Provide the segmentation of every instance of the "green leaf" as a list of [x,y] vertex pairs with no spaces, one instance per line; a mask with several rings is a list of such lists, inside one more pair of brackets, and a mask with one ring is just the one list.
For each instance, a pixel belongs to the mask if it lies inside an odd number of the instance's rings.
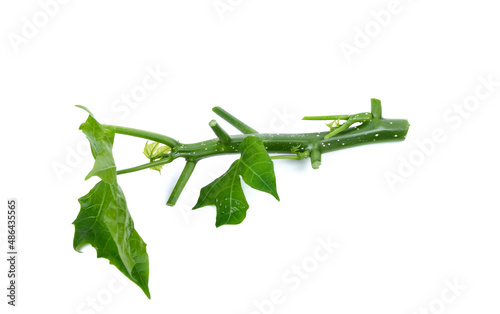
[[209,205],[215,205],[217,210],[216,223],[216,228],[225,224],[239,224],[246,218],[246,212],[249,207],[243,192],[239,175],[239,169],[240,161],[238,158],[230,167],[228,171],[208,185],[201,189],[200,196],[197,203],[192,209],[195,209]]
[[86,180],[93,176],[97,176],[107,183],[116,183],[116,166],[112,154],[112,150],[114,139],[114,133],[112,130],[104,128],[84,106],[77,106],[89,112],[89,116],[85,123],[81,124],[80,128],[86,136],[90,143],[92,154],[95,160],[93,168],[85,178]]
[[241,158],[235,161],[231,166],[228,171],[208,185],[201,189],[199,198],[193,209],[199,208],[210,205],[215,205],[217,209],[216,226],[218,227],[225,224],[240,224],[245,218],[249,206],[244,195],[241,185],[240,174],[248,185],[258,190],[266,192],[272,195],[279,200],[276,188],[276,181],[274,173],[273,163],[268,154],[260,138],[252,136],[247,136],[240,145],[241,151]]
[[106,258],[126,276],[143,290],[147,297],[150,298],[148,285],[149,271],[149,262],[146,245],[134,228],[134,224],[127,207],[124,195],[119,185],[100,181],[89,193],[78,200],[82,208],[73,224],[75,224],[74,249],[78,251],[84,244],[90,244],[96,249],[98,258]]
[[[153,161],[156,159],[160,160],[164,159],[164,155],[170,152],[172,148],[166,145],[160,147],[160,143],[156,142],[151,142],[153,143],[146,142],[146,143],[143,154],[151,161]],[[155,166],[150,168],[150,169],[155,170],[161,172],[161,170],[164,165],[158,165],[160,166]]]
[[154,155],[153,154],[153,158],[159,158],[164,156],[162,155],[169,153],[171,149],[171,147],[164,145],[166,146],[161,146],[157,148]]
[[148,142],[146,142],[143,154],[149,159],[152,159],[154,154],[154,152],[158,147],[160,143],[156,142],[152,142],[151,144]]
[[276,179],[274,171],[273,163],[269,155],[264,146],[263,142],[260,138],[253,136],[247,136],[242,142],[240,146],[241,150],[240,174],[245,182],[246,183],[253,188],[270,194],[274,196],[279,202],[279,198],[276,187]]
[[166,145],[162,146],[159,145],[161,144],[157,142],[153,142],[150,144],[147,142],[144,149],[144,154],[147,158],[151,159],[155,159],[163,157],[163,155],[168,153],[171,149],[172,148]]

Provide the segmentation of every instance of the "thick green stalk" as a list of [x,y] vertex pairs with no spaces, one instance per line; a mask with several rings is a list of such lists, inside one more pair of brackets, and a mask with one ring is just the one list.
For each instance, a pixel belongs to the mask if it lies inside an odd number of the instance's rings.
[[[266,148],[269,153],[287,154],[288,155],[298,149],[298,152],[311,151],[315,144],[321,154],[334,151],[363,145],[386,142],[398,142],[404,140],[409,127],[407,120],[397,119],[374,119],[357,127],[353,127],[325,140],[324,138],[329,132],[278,134],[257,133],[252,135],[262,139]],[[250,135],[234,135],[230,137],[231,139],[231,144],[225,146],[218,138],[196,143],[188,144],[181,144],[174,146],[171,155],[172,160],[180,157],[194,160],[198,160],[218,155],[239,153],[239,146],[245,137]],[[118,171],[118,174],[127,173],[152,167],[160,164],[169,163],[164,160],[159,162],[149,163],[136,167]],[[272,157],[274,159],[280,159],[280,155]],[[291,159],[293,158],[283,156],[283,158]],[[118,134],[121,129],[116,129]]]
[[219,107],[214,107],[212,110],[218,115],[232,125],[237,129],[244,134],[249,134],[258,133],[257,131],[244,123],[223,109]]
[[371,100],[371,112],[374,118],[377,119],[381,119],[382,115],[382,112],[381,101],[377,99],[373,98]]
[[172,206],[174,206],[183,190],[191,175],[194,170],[196,163],[196,161],[191,160],[186,162],[185,166],[175,186],[167,202],[167,205]]
[[[275,153],[290,154],[295,148],[299,148],[299,152],[310,151],[314,145],[318,146],[320,152],[324,153],[348,148],[363,145],[384,142],[398,142],[404,140],[410,124],[405,120],[397,119],[374,119],[359,126],[350,128],[328,139],[323,138],[331,132],[327,132],[287,134],[273,134],[259,133],[251,135],[262,139],[266,148],[269,153]],[[172,154],[174,158],[182,157],[193,158],[198,160],[216,155],[238,153],[240,144],[247,135],[232,135],[230,145],[224,145],[217,139],[213,139],[206,141],[190,144],[182,144],[176,148]]]
[[[229,135],[212,119],[210,125],[218,137],[197,143],[183,144],[167,136],[145,131],[117,126],[105,125],[117,133],[139,137],[165,144],[171,147],[171,151],[166,159],[160,160],[135,167],[118,171],[118,174],[128,173],[167,163],[179,157],[186,159],[186,165],[167,203],[169,205],[174,205],[193,171],[198,160],[218,155],[239,153],[241,143],[248,136],[254,136],[262,139],[266,150],[270,153],[281,154],[272,156],[273,159],[293,159],[298,160],[310,157],[312,167],[317,170],[321,163],[321,155],[328,152],[364,145],[385,142],[398,142],[404,140],[409,128],[408,120],[398,119],[385,119],[381,117],[382,112],[380,100],[372,99],[372,113],[363,113],[352,115],[340,115],[305,117],[306,120],[346,120],[345,124],[331,131],[308,133],[274,134],[270,133],[259,133],[222,109],[218,107],[213,108],[213,111],[230,123],[243,133],[239,135]],[[353,123],[361,123],[357,127]]]
[[209,123],[209,125],[212,129],[216,135],[224,145],[229,145],[231,142],[231,138],[229,134],[223,129],[220,126],[215,120],[211,120]]
[[311,148],[310,159],[311,157],[311,165],[313,169],[319,169],[319,168],[321,164],[321,152],[319,148],[318,144],[314,144]]
[[[310,151],[314,145],[318,146],[320,152],[323,153],[364,145],[385,142],[398,142],[404,140],[409,127],[407,120],[397,119],[374,119],[359,126],[350,128],[328,139],[323,139],[329,132],[279,134],[265,133],[251,134],[262,139],[266,148],[269,153],[274,153],[289,154],[298,148],[298,152]],[[239,145],[247,135],[232,135],[230,145],[224,145],[218,138],[191,144],[174,143],[165,139],[161,142],[172,146],[171,158],[175,159],[180,157],[187,158],[191,160],[198,160],[217,155],[230,154],[239,152]],[[126,133],[122,127],[107,126],[114,128],[116,133],[126,134],[152,140],[159,140],[161,137],[146,136],[142,133],[137,133],[128,128]],[[143,168],[149,164],[144,164]],[[153,166],[152,162],[149,165]]]

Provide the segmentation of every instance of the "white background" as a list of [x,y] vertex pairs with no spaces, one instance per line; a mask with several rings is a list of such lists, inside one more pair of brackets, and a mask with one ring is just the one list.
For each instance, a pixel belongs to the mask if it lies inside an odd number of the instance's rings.
[[[49,7],[52,17],[46,14],[38,1],[3,1],[0,5],[0,84],[2,158],[0,199],[2,203],[0,287],[7,286],[5,255],[6,198],[15,196],[19,202],[19,313],[141,313],[416,313],[427,308],[432,313],[499,313],[500,239],[498,200],[498,124],[500,87],[485,88],[481,80],[500,81],[499,7],[492,1],[384,1],[220,1],[232,10],[218,12],[213,1],[73,1]],[[77,129],[87,116],[76,104],[86,105],[100,121],[164,133],[187,143],[214,137],[207,123],[216,116],[210,109],[218,104],[256,129],[284,133],[327,129],[321,122],[299,121],[303,115],[340,114],[369,111],[371,97],[382,99],[384,117],[409,119],[411,127],[405,142],[366,146],[325,155],[320,170],[312,170],[308,161],[275,161],[275,170],[281,203],[266,194],[244,187],[250,207],[247,218],[241,225],[215,228],[215,208],[208,207],[190,212],[201,188],[226,169],[235,156],[213,158],[200,162],[175,208],[164,205],[183,165],[181,159],[165,167],[161,175],[150,170],[118,177],[139,233],[149,247],[151,301],[89,247],[82,255],[72,250],[73,221],[79,210],[77,199],[87,193],[98,179],[83,180],[93,164],[84,135]],[[144,163],[143,141],[117,135],[114,152],[119,169]],[[143,82],[154,68],[165,74],[133,105],[121,102],[121,97],[140,92]],[[322,238],[340,244],[324,261],[312,260]],[[296,266],[308,268],[307,278],[289,274]],[[352,45],[356,51],[347,59],[340,46]],[[1,312],[12,311],[1,296]],[[279,302],[271,304],[271,295],[282,292]],[[441,133],[438,144],[429,142],[435,133]],[[454,292],[447,287],[456,281],[460,287]],[[386,176],[401,179],[390,186]],[[231,134],[237,131],[218,119]],[[375,16],[383,16],[382,27]],[[35,28],[28,26],[36,18]]]

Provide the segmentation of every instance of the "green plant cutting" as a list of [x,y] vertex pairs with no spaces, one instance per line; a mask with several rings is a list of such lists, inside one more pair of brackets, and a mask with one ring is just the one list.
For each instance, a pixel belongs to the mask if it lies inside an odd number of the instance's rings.
[[[148,298],[150,298],[148,283],[149,275],[149,259],[146,250],[146,244],[135,229],[124,194],[117,181],[119,175],[150,169],[160,171],[164,165],[182,157],[186,162],[184,168],[167,201],[167,205],[174,206],[199,161],[206,158],[226,154],[238,154],[239,158],[233,162],[225,173],[201,189],[199,198],[193,209],[211,205],[216,207],[216,228],[224,225],[241,223],[245,218],[249,207],[241,183],[241,178],[250,187],[270,194],[279,202],[273,160],[281,159],[300,160],[309,158],[313,169],[320,168],[322,154],[334,151],[367,144],[404,141],[409,128],[408,120],[401,119],[388,119],[382,118],[381,102],[377,99],[371,99],[371,111],[350,115],[306,116],[302,120],[326,120],[328,130],[320,132],[285,134],[260,133],[219,107],[212,108],[215,113],[242,133],[237,135],[230,135],[213,119],[208,124],[215,134],[215,138],[196,143],[182,143],[168,136],[142,130],[119,126],[100,124],[88,109],[82,106],[77,106],[89,112],[88,118],[80,127],[90,143],[92,154],[95,160],[94,166],[85,179],[96,176],[101,179],[87,194],[79,199],[80,211],[75,221],[74,249],[79,251],[82,246],[89,244],[95,248],[98,258],[105,258],[142,289]],[[114,138],[116,134],[138,137],[147,140],[143,153],[148,159],[147,163],[126,169],[117,170],[112,152]]]

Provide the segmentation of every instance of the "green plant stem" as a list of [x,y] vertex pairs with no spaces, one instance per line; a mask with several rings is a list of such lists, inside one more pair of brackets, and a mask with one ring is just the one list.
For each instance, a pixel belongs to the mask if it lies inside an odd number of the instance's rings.
[[232,125],[237,129],[244,134],[251,134],[258,133],[257,131],[244,123],[223,109],[219,107],[214,107],[212,110],[218,115]]
[[[268,153],[289,154],[297,147],[301,147],[301,152],[306,151],[310,151],[315,144],[321,153],[325,153],[348,148],[364,145],[385,142],[396,142],[403,141],[408,131],[409,125],[408,120],[398,119],[375,119],[375,118],[356,127],[352,127],[327,139],[323,138],[331,132],[327,132],[278,134],[266,133],[251,134],[262,139]],[[222,144],[218,138],[196,143],[186,144],[179,143],[176,145],[172,142],[168,143],[173,145],[171,155],[172,160],[180,157],[195,161],[217,155],[239,153],[239,145],[247,135],[234,135],[229,137],[231,138],[231,144],[227,145]],[[124,133],[121,128],[117,128],[117,133],[142,137],[143,133],[135,134],[131,131]],[[155,140],[151,136],[143,138]],[[145,164],[141,167],[148,168]]]
[[[257,133],[252,135],[262,139],[266,148],[269,153],[285,154],[290,154],[295,147],[300,147],[302,151],[310,151],[315,144],[321,153],[325,153],[357,146],[383,142],[398,142],[404,140],[409,127],[407,120],[397,119],[374,119],[356,127],[352,127],[327,139],[323,139],[329,132],[278,134]],[[231,138],[231,144],[227,146],[223,145],[218,139],[213,139],[201,142],[189,144],[180,144],[172,153],[172,157],[177,158],[179,157],[190,158],[198,160],[216,155],[239,153],[239,145],[247,135],[233,135]]]
[[325,134],[325,139],[326,139],[330,138],[339,133],[347,129],[350,125],[351,124],[345,123],[339,127],[337,128],[333,131],[326,135]]
[[194,170],[196,163],[196,161],[191,160],[187,160],[184,168],[171,194],[167,202],[167,205],[172,206],[174,206],[183,190],[191,175]]
[[102,125],[106,128],[112,129],[115,133],[133,136],[142,138],[150,140],[164,144],[170,147],[174,147],[180,144],[179,142],[170,137],[160,134],[143,130],[125,127],[112,125]]
[[382,112],[381,101],[377,99],[373,98],[371,100],[371,112],[374,119],[381,119],[382,115]]
[[[329,119],[348,119],[348,125],[339,128],[332,136],[331,132],[297,133],[286,134],[258,133],[219,107],[212,110],[245,134],[229,136],[218,124],[211,123],[210,126],[219,137],[201,142],[186,144],[180,143],[167,136],[150,132],[134,129],[108,125],[106,127],[111,128],[117,133],[140,137],[166,144],[173,149],[168,155],[169,159],[146,164],[131,168],[118,171],[118,174],[122,174],[145,169],[157,165],[164,164],[181,157],[188,161],[168,201],[167,205],[174,205],[188,180],[197,162],[202,159],[219,155],[239,153],[242,141],[249,135],[261,138],[268,153],[280,154],[271,158],[276,159],[289,159],[298,160],[304,158],[300,156],[311,156],[311,165],[315,170],[321,165],[321,155],[325,153],[363,145],[387,142],[398,142],[404,140],[409,128],[408,120],[401,119],[385,119],[381,117],[381,103],[377,100],[372,98],[372,112],[347,116],[343,115],[312,117],[305,117],[309,119],[321,119],[325,117]],[[353,122],[360,122],[361,125],[349,127]]]
[[321,164],[321,152],[317,144],[311,148],[310,159],[311,157],[311,165],[313,169],[319,169],[319,168]]
[[138,171],[161,165],[163,165],[169,163],[173,161],[173,158],[168,158],[160,160],[144,164],[134,167],[124,169],[117,171],[117,175],[129,173]]
[[282,159],[299,160],[303,159],[305,158],[302,158],[297,155],[274,155],[269,157],[273,160]]
[[209,125],[212,129],[216,135],[224,145],[229,145],[231,142],[231,138],[227,132],[223,129],[220,126],[215,120],[211,120],[209,123]]
[[350,115],[329,115],[327,116],[306,116],[301,119],[303,120],[345,120],[349,119]]

